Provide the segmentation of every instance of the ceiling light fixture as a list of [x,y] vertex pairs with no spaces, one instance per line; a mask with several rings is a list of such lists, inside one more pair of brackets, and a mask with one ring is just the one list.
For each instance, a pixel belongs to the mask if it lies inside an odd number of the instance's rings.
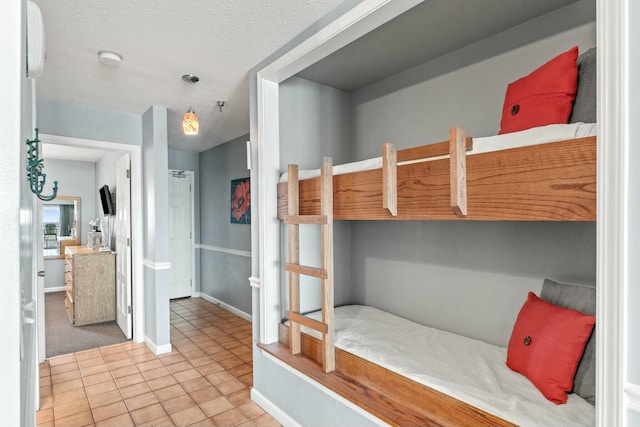
[[101,63],[111,66],[119,66],[122,61],[122,56],[114,52],[108,51],[100,51],[98,54],[99,59]]
[[217,101],[217,105],[219,108],[219,112],[222,112],[222,109],[225,105],[225,101]]
[[[182,127],[184,135],[197,135],[199,130],[199,123],[198,118],[196,114],[191,105],[190,105],[182,120]],[[198,82],[200,80],[197,76],[190,74],[186,74],[182,76],[182,80],[189,83],[190,86]],[[191,93],[190,98],[191,100]]]

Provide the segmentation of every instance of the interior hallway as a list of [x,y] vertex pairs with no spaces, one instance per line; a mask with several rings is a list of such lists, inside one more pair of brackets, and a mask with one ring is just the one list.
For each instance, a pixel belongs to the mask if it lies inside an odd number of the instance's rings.
[[279,426],[277,422],[249,399],[252,379],[251,323],[200,298],[192,298],[171,302],[171,340],[173,352],[155,356],[144,343],[127,342],[50,358],[40,365],[40,385],[41,409],[37,414],[37,426],[179,426]]

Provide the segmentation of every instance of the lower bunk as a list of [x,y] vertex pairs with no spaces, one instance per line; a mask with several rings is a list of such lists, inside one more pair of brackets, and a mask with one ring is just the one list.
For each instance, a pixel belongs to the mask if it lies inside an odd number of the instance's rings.
[[[372,307],[353,305],[335,308],[334,326],[336,353],[336,371],[326,375],[311,359],[319,360],[321,348],[313,330],[305,330],[303,336],[303,354],[308,357],[292,356],[286,348],[288,336],[285,324],[281,328],[281,343],[261,347],[332,390],[372,413],[391,425],[412,425],[449,426],[453,425],[494,426],[520,425],[525,426],[593,426],[595,422],[595,410],[593,405],[575,394],[569,394],[567,404],[557,405],[548,400],[523,376],[509,369],[505,364],[507,349],[444,331],[418,324]],[[318,319],[320,313],[310,313],[309,317]]]

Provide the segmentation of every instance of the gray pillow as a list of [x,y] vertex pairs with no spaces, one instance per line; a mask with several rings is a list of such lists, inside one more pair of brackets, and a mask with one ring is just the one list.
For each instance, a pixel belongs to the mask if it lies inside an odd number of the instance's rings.
[[573,107],[571,116],[569,122],[574,123],[579,122],[592,123],[596,123],[596,49],[595,47],[588,50],[579,56],[577,60],[578,72],[578,84],[576,96]]
[[[558,283],[548,279],[545,279],[540,297],[545,300],[558,306],[579,311],[589,315],[595,316],[596,306],[596,291],[595,286],[587,285]],[[573,391],[593,405],[595,405],[595,333],[593,333],[587,343],[583,356],[578,366],[574,380],[574,384]]]

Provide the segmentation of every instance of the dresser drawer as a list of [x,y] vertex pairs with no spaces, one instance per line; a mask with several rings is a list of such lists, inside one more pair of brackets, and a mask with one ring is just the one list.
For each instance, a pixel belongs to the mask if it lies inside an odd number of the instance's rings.
[[73,270],[73,257],[69,255],[65,255],[64,270],[66,272],[72,272]]
[[74,305],[72,301],[72,299],[70,299],[68,292],[65,297],[65,306],[67,314],[71,323],[71,324],[75,324],[74,309]]

